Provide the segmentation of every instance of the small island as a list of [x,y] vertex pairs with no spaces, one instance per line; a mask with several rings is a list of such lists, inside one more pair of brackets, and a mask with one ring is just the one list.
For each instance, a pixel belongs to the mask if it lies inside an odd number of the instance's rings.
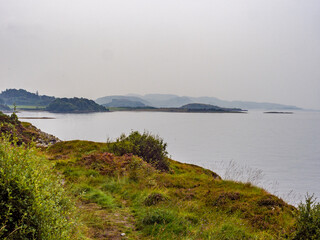
[[[169,107],[163,107],[159,108],[148,106],[142,107],[144,106],[134,107],[122,106],[122,105],[115,107],[109,107],[108,109],[111,111],[139,111],[160,112],[167,112],[188,113],[242,113],[247,112],[247,110],[243,110],[239,108],[224,108],[217,106],[208,104],[194,103],[190,103],[192,104],[187,104],[177,108]],[[106,106],[107,108],[107,105],[103,105]]]
[[293,114],[293,112],[289,112],[277,111],[269,111],[267,112],[263,112],[266,114]]

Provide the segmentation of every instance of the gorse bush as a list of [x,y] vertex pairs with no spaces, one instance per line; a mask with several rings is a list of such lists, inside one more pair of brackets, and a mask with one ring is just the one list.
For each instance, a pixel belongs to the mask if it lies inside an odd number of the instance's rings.
[[0,239],[12,239],[16,240],[23,239],[76,239],[75,230],[75,221],[73,216],[74,206],[66,194],[61,185],[62,180],[55,174],[47,161],[43,158],[39,156],[34,148],[26,148],[24,145],[20,146],[10,142],[5,136],[0,141]]
[[297,218],[296,227],[296,233],[294,239],[297,240],[313,240],[320,239],[320,203],[315,203],[315,200],[312,194],[312,196],[307,195],[306,198],[305,203],[300,203],[298,209],[299,210]]
[[152,135],[145,131],[142,135],[137,131],[132,131],[127,137],[124,133],[117,139],[115,143],[111,144],[111,151],[118,155],[123,155],[129,153],[131,153],[140,157],[145,161],[151,164],[156,168],[163,171],[169,171],[169,163],[167,159],[167,153],[166,149],[167,145],[160,137]]

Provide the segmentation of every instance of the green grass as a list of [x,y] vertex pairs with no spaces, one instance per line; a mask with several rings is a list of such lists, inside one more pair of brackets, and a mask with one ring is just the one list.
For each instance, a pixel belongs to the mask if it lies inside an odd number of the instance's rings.
[[[170,167],[170,172],[159,172],[149,165],[142,164],[140,159],[133,157],[124,158],[116,156],[104,159],[100,152],[109,151],[108,144],[83,141],[70,141],[59,143],[49,148],[47,154],[52,159],[56,159],[56,167],[64,174],[69,186],[73,189],[74,194],[85,204],[94,203],[106,210],[116,213],[123,211],[131,217],[137,230],[129,232],[129,237],[143,239],[286,239],[293,235],[295,221],[294,216],[295,208],[291,206],[260,188],[253,186],[249,183],[242,183],[222,180],[212,171],[193,165],[180,163],[169,159]],[[88,156],[96,156],[96,161],[88,163]],[[109,171],[110,164],[115,164],[111,174],[102,174]],[[94,224],[90,223],[93,228],[104,223],[98,221]],[[113,228],[120,228],[124,224],[119,224]]]
[[[76,140],[56,143],[36,155],[49,160],[64,181],[64,187],[66,191],[72,193],[77,202],[79,223],[86,236],[90,239],[118,238],[120,233],[126,233],[129,239],[290,239],[294,234],[296,209],[262,189],[251,185],[232,181],[225,181],[212,171],[193,165],[180,163],[169,159],[169,171],[161,172],[138,157],[130,155],[118,156],[105,152],[112,152],[112,143],[101,143]],[[22,125],[31,132],[28,136],[33,136],[31,126],[24,123]]]
[[101,190],[90,186],[88,185],[83,185],[77,189],[77,190],[80,196],[81,194],[82,199],[92,202],[96,203],[104,208],[113,209],[117,207],[115,200],[112,195],[107,192]]
[[[65,195],[72,194],[72,199],[77,207],[77,228],[89,239],[119,239],[121,233],[125,233],[127,239],[292,239],[296,230],[296,216],[297,210],[277,197],[249,183],[222,180],[215,172],[194,165],[181,163],[166,158],[169,168],[165,171],[157,170],[155,165],[148,163],[139,157],[128,154],[117,156],[117,152],[111,153],[114,149],[114,143],[101,143],[76,140],[57,143],[39,152],[34,150],[32,154],[21,151],[26,146],[21,146],[20,153],[10,154],[22,163],[17,167],[13,162],[7,166],[15,167],[22,186],[29,188],[24,179],[40,171],[48,176],[47,180],[43,180],[45,187],[58,182],[59,187],[63,186]],[[0,115],[1,121],[8,124],[2,126],[3,132],[9,132],[15,128],[21,143],[30,143],[32,138],[37,137],[37,131],[28,123],[17,124],[8,117]],[[35,158],[42,167],[35,166],[29,167],[20,160]],[[0,157],[4,157],[7,151],[1,151]],[[55,196],[51,192],[43,196]],[[56,180],[50,177],[59,175]],[[0,234],[4,226],[0,225]],[[317,225],[312,223],[311,228]],[[318,210],[314,214],[318,216]]]

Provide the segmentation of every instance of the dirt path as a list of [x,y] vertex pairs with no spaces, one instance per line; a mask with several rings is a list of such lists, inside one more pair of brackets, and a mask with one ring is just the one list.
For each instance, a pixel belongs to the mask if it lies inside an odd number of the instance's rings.
[[125,201],[122,207],[115,210],[111,210],[105,209],[94,203],[89,203],[81,202],[78,206],[81,212],[82,220],[87,226],[86,236],[92,239],[109,239],[113,240],[134,239],[141,239],[141,237],[138,237],[138,233],[135,230],[134,219],[129,209],[125,205]]

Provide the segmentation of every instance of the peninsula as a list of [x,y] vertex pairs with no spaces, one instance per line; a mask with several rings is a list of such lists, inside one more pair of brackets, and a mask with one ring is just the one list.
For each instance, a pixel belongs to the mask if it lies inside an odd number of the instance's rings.
[[[248,110],[243,110],[239,108],[224,108],[213,105],[208,104],[192,103],[191,104],[187,104],[180,107],[174,108],[175,107],[167,108],[164,107],[160,108],[152,107],[148,106],[134,107],[126,107],[122,106],[118,107],[109,107],[108,109],[111,111],[137,111],[158,112],[167,112],[188,113],[243,113],[247,111]],[[106,106],[107,108],[107,105],[103,105]]]

